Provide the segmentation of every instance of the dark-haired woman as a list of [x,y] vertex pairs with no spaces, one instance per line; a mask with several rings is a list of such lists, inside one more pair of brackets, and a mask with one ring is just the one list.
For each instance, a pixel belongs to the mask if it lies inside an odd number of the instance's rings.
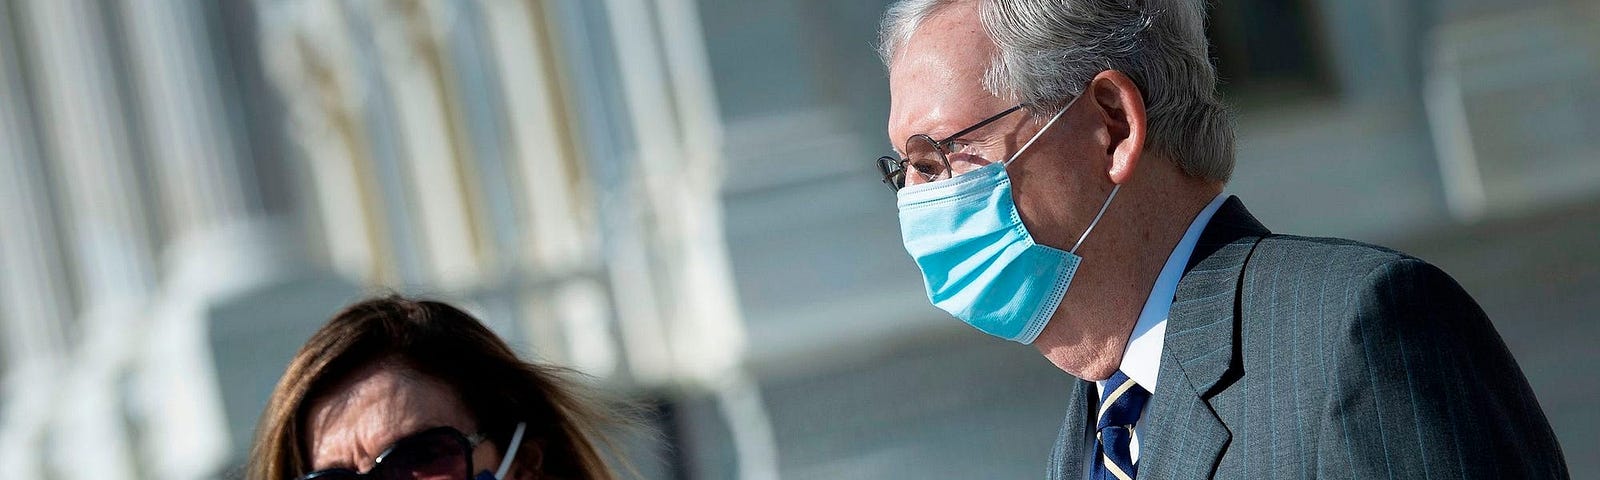
[[247,467],[249,480],[435,479],[453,480],[613,479],[613,475],[599,454],[597,429],[614,420],[578,391],[563,369],[520,361],[508,346],[469,314],[440,302],[389,297],[354,304],[336,315],[309,339],[292,361],[274,391],[260,423]]

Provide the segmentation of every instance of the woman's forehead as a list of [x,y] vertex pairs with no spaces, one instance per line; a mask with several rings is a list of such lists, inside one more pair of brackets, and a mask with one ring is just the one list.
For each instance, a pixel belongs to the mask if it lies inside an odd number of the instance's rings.
[[418,431],[440,426],[450,426],[466,432],[476,432],[471,416],[455,392],[442,382],[413,372],[391,367],[361,369],[312,400],[306,412],[305,443],[308,447],[312,469],[343,467],[370,467],[371,460],[397,440]]

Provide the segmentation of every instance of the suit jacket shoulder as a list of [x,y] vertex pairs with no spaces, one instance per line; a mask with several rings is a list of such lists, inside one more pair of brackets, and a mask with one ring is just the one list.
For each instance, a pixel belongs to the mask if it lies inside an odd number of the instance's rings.
[[[1169,315],[1157,387],[1138,425],[1141,453],[1139,478],[1568,478],[1562,452],[1525,378],[1484,312],[1452,278],[1430,264],[1394,250],[1347,240],[1273,234],[1252,217],[1237,198],[1229,198],[1208,224],[1180,281]],[[1051,478],[1080,477],[1087,429],[1090,404],[1081,386],[1070,399],[1051,465]]]
[[1233,438],[1217,469],[1250,477],[1385,478],[1565,478],[1567,474],[1558,444],[1523,374],[1481,307],[1451,278],[1435,266],[1398,251],[1344,239],[1270,235],[1259,241],[1239,280],[1235,354],[1228,384],[1209,400]]
[[1412,256],[1389,248],[1341,238],[1325,237],[1311,237],[1282,234],[1270,234],[1262,239],[1257,246],[1251,267],[1256,270],[1271,269],[1281,273],[1311,275],[1362,275],[1381,265],[1404,260],[1417,260]]

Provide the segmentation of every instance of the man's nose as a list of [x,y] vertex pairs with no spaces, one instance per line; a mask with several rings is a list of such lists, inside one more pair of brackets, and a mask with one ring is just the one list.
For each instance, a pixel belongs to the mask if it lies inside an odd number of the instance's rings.
[[904,186],[907,187],[914,185],[931,182],[925,175],[913,167],[908,166],[908,170],[905,172],[904,179]]

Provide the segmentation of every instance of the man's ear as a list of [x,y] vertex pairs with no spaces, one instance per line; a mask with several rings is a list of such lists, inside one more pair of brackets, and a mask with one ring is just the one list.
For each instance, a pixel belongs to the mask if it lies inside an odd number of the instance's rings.
[[1108,174],[1111,181],[1116,184],[1124,184],[1133,178],[1142,155],[1147,135],[1147,118],[1141,90],[1128,76],[1117,70],[1104,70],[1090,82],[1085,94],[1090,96],[1103,127],[1108,136],[1105,146],[1107,155],[1110,159]]

